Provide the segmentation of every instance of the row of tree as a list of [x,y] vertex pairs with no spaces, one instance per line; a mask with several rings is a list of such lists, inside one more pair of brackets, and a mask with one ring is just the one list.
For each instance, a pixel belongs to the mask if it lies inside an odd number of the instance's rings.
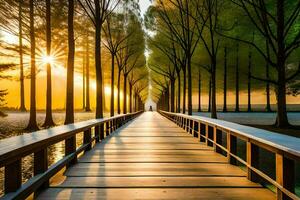
[[[19,55],[19,64],[12,64],[19,67],[20,73],[20,110],[25,112],[24,83],[25,78],[30,78],[30,117],[27,130],[35,130],[39,129],[36,119],[36,76],[39,71],[36,61],[42,59],[47,68],[46,117],[43,127],[50,127],[55,125],[52,115],[52,79],[51,66],[56,62],[66,63],[67,74],[66,97],[66,111],[65,124],[74,123],[74,71],[83,72],[83,108],[87,111],[91,111],[90,100],[90,79],[94,74],[96,81],[96,118],[104,118],[104,81],[110,80],[111,90],[110,115],[115,115],[114,100],[115,102],[114,91],[115,85],[117,85],[117,113],[121,113],[120,91],[123,90],[123,113],[127,113],[128,104],[130,112],[141,109],[146,94],[144,89],[149,85],[143,79],[148,72],[145,67],[145,58],[144,54],[145,42],[138,2],[134,0],[130,1],[112,0],[70,0],[66,1],[54,0],[37,1],[33,0],[10,0],[0,5],[1,26],[3,30],[18,37],[20,42],[16,45],[6,44],[3,52],[12,52],[6,57]],[[108,71],[103,66],[103,60],[111,60]],[[79,57],[82,58],[82,66],[76,65]],[[24,55],[30,57],[29,63],[24,62]],[[29,68],[30,72],[27,77],[24,68]],[[7,93],[1,90],[1,99]],[[91,55],[91,45],[96,50]],[[115,81],[115,67],[117,70],[117,81]],[[36,47],[37,40],[43,45]],[[91,63],[95,64],[95,68],[90,68]],[[123,87],[121,90],[121,80],[123,80]],[[111,74],[104,74],[110,70]],[[129,95],[126,91],[129,86]]]
[[[153,6],[148,10],[145,20],[147,29],[155,32],[149,39],[149,46],[151,50],[151,55],[149,63],[153,77],[159,75],[158,79],[154,80],[157,91],[156,96],[160,106],[167,110],[192,114],[192,99],[194,84],[198,85],[199,101],[199,111],[201,111],[201,93],[202,83],[206,81],[209,86],[209,109],[213,118],[217,118],[216,94],[219,88],[217,86],[221,79],[224,98],[224,105],[223,110],[227,112],[227,96],[228,84],[234,85],[236,96],[236,111],[239,111],[239,95],[241,74],[246,76],[242,81],[247,83],[246,89],[248,94],[248,110],[251,111],[251,88],[261,89],[262,85],[266,85],[267,101],[267,110],[270,111],[270,88],[274,88],[277,104],[277,126],[284,127],[289,126],[286,107],[286,94],[298,95],[299,85],[300,64],[298,55],[300,42],[299,19],[300,1],[276,0],[277,1],[266,0],[156,0]],[[199,80],[195,83],[195,79]]]

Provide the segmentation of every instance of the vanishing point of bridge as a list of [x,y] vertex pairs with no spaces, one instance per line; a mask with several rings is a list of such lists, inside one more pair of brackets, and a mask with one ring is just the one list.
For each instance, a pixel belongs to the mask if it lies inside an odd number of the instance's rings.
[[[300,141],[288,136],[284,142],[289,142],[290,146],[284,147],[280,143],[274,143],[282,137],[274,132],[275,137],[270,135],[265,131],[256,129],[218,120],[161,112],[146,112],[117,116],[112,118],[82,122],[73,125],[63,126],[5,140],[7,149],[3,149],[3,140],[0,144],[0,164],[5,167],[5,194],[3,198],[10,199],[22,199],[26,198],[49,199],[265,199],[293,199],[298,198],[294,193],[294,189],[291,185],[295,181],[293,175],[294,164],[293,159],[299,159],[299,147],[292,146]],[[276,154],[276,181],[258,170],[258,147],[266,149]],[[49,167],[47,163],[47,146],[65,140],[65,146],[66,156],[60,161]],[[23,185],[21,181],[21,158],[34,152],[34,170],[35,176]],[[237,138],[246,141],[246,161],[237,156]],[[261,177],[277,187],[274,193],[257,182]],[[76,134],[80,132],[84,132],[82,147],[76,148]],[[237,161],[245,165],[244,169],[237,166]]]

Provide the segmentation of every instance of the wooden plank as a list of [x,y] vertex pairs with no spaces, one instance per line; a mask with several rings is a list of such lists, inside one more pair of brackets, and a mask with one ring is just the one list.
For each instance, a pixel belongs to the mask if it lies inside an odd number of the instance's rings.
[[139,143],[133,144],[120,144],[122,143],[116,144],[105,144],[103,143],[96,146],[95,149],[100,150],[115,149],[124,150],[133,149],[137,150],[144,149],[182,149],[201,150],[210,149],[212,148],[203,145],[195,144],[179,144],[181,143],[175,144],[143,144]]
[[118,199],[122,200],[127,199],[177,199],[194,200],[198,199],[209,200],[234,200],[232,199],[238,200],[242,199],[247,200],[262,200],[260,199],[269,200],[274,200],[275,198],[273,193],[265,189],[255,188],[241,188],[237,190],[236,188],[190,188],[156,189],[114,189],[96,189],[92,188],[82,189],[71,189],[55,188],[51,188],[46,191],[39,196],[38,199],[46,200],[51,199],[58,199],[62,200],[73,199],[71,200],[87,199],[91,200],[98,199]]
[[200,157],[196,155],[197,156],[185,155],[138,155],[140,156],[134,155],[118,155],[100,156],[96,155],[94,156],[84,156],[80,158],[79,162],[111,162],[124,163],[133,162],[138,163],[145,162],[150,163],[148,162],[157,163],[190,163],[188,162],[193,163],[197,162],[201,163],[205,162],[210,163],[210,162],[217,163],[225,163],[227,162],[227,158],[223,156],[218,156],[216,155],[212,156],[208,155],[204,155]]
[[236,166],[230,165],[227,158],[215,152],[213,148],[199,143],[199,139],[193,137],[178,127],[172,122],[154,112],[144,114],[120,129],[104,140],[94,148],[79,158],[79,162],[71,167],[64,173],[65,181],[57,182],[37,198],[42,199],[160,199],[265,199],[267,200],[276,198],[274,194],[260,185],[247,180],[247,173]]
[[192,144],[197,144],[197,146],[199,142],[195,138],[191,137],[184,138],[172,137],[110,137],[103,141],[104,143],[108,144],[116,144],[120,143],[122,144],[127,143],[125,144],[136,143],[144,144],[147,143],[164,143],[171,144],[176,143],[187,144],[191,143]]
[[248,180],[244,177],[69,177],[61,183],[57,183],[51,187],[61,187],[65,188],[69,187],[78,188],[90,188],[88,187],[97,188],[127,188],[131,187],[138,188],[157,188],[180,187],[184,187],[182,188],[191,187],[235,187],[239,188],[244,187],[252,187],[261,188],[262,186],[258,184],[252,182]]
[[246,176],[245,172],[240,169],[240,168],[232,166],[228,164],[202,163],[158,163],[160,164],[152,163],[94,163],[79,163],[69,169],[65,174],[67,176]]

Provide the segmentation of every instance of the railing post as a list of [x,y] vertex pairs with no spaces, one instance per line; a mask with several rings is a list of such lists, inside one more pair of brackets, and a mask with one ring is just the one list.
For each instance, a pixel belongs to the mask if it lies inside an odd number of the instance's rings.
[[[247,146],[246,150],[247,158],[247,163],[251,166],[257,169],[259,168],[259,147],[257,145],[253,144],[249,141],[247,141]],[[253,171],[248,167],[247,172],[248,170],[247,177],[250,181],[256,182],[259,182],[260,180],[259,176]]]
[[[216,144],[222,145],[222,131],[218,129],[215,127],[214,130],[214,140]],[[222,149],[217,145],[215,145],[215,151],[218,153],[222,153]]]
[[94,130],[95,134],[95,142],[98,143],[100,142],[100,125],[96,125],[98,126],[95,126]]
[[[214,128],[209,126],[207,123],[208,129],[208,134],[207,132],[208,136],[209,139],[214,141]],[[209,141],[207,141],[207,145],[213,147],[214,146],[213,142]]]
[[190,125],[189,121],[191,120],[187,119],[186,120],[186,124],[185,128],[186,132],[190,133]]
[[[293,193],[295,193],[295,165],[294,161],[290,159],[285,157],[281,154],[276,153],[276,182],[283,186],[284,188]],[[279,189],[277,189],[277,200],[289,200],[292,198],[290,198],[286,195]]]
[[[34,176],[35,176],[42,173],[46,172],[48,168],[48,154],[47,147],[39,151],[34,153]],[[48,187],[49,187],[49,180],[47,180],[36,190],[35,194],[36,196],[39,192],[39,190],[44,189]]]
[[200,142],[206,142],[207,141],[205,137],[201,137],[204,136],[205,136],[205,131],[206,131],[205,127],[203,129],[203,125],[204,127],[205,125],[204,126],[199,120],[199,128]]
[[110,132],[111,134],[114,130],[113,129],[113,124],[114,120],[110,120],[109,125],[110,123]]
[[194,135],[194,121],[193,120],[189,120],[189,133],[193,135]]
[[[65,154],[66,156],[75,152],[76,150],[76,136],[73,136],[65,140]],[[68,167],[76,163],[77,161],[77,156],[76,156],[67,164],[67,168]]]
[[193,135],[194,137],[198,137],[199,133],[199,131],[198,126],[199,128],[198,122],[197,122],[193,120],[192,123],[193,121]]
[[206,145],[210,144],[209,143],[208,138],[209,140],[209,127],[207,123],[205,125],[205,133],[206,141]]
[[99,128],[99,132],[100,136],[99,134],[100,137],[101,142],[105,137],[104,136],[104,123],[103,123],[101,124],[100,124]]
[[91,144],[91,129],[88,129],[84,131],[83,143],[85,144],[89,144],[87,148],[85,150],[86,153],[87,151],[91,150],[92,145]]
[[4,188],[5,194],[12,192],[14,192],[21,187],[22,181],[22,168],[21,159],[19,159],[15,161],[6,165],[5,168],[5,186]]
[[[232,135],[229,131],[227,134],[227,148],[229,152],[235,155],[237,155],[237,140],[236,136]],[[228,161],[229,163],[233,165],[237,165],[237,160],[228,153],[227,155]]]
[[110,131],[109,128],[110,130],[109,122],[108,120],[105,125],[106,132],[106,136],[110,135]]

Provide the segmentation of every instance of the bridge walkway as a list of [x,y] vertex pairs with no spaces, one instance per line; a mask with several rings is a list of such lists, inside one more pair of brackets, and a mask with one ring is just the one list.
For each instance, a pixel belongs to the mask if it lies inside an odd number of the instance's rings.
[[267,200],[276,198],[274,193],[258,184],[252,182],[247,179],[247,174],[239,167],[228,164],[228,159],[224,156],[215,152],[213,148],[208,146],[204,143],[200,143],[198,138],[193,137],[175,124],[159,114],[155,112],[146,112],[112,134],[78,159],[78,163],[67,169],[60,178],[54,178],[50,183],[50,187],[41,193],[37,198],[42,200],[53,199],[162,199],[261,199]]

